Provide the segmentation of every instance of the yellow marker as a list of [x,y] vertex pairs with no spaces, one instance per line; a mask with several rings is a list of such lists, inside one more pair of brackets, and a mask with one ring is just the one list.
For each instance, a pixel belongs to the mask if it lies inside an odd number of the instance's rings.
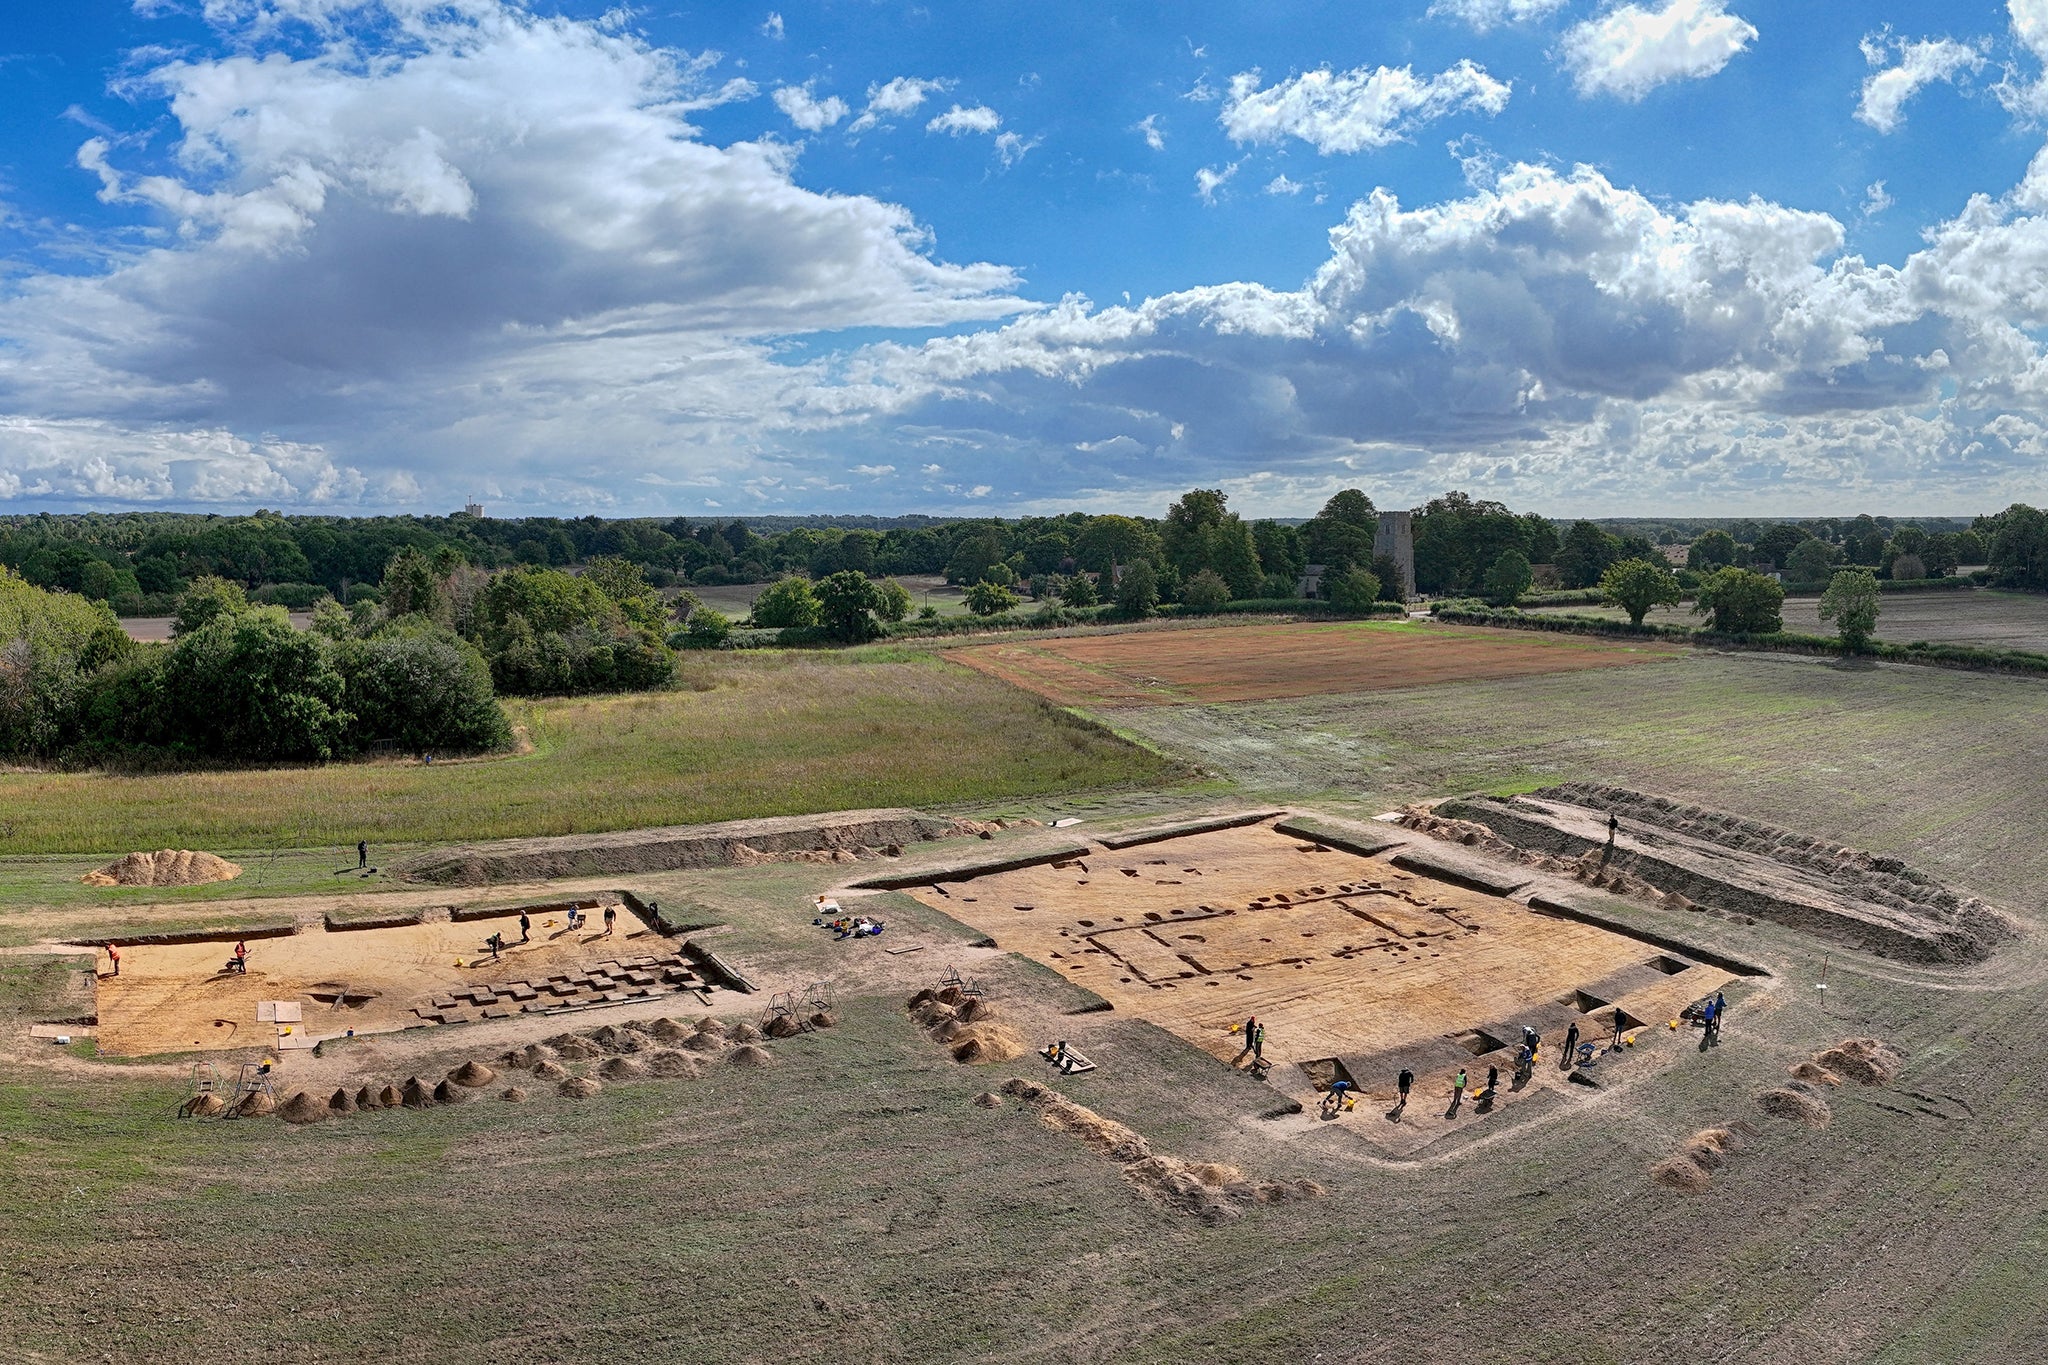
[[462,968],[466,965],[463,960],[458,958],[454,960],[454,966],[458,968]]

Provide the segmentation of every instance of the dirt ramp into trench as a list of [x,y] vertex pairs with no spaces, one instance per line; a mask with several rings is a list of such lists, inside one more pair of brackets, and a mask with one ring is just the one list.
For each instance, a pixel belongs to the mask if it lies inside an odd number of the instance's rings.
[[967,833],[955,820],[907,809],[877,809],[860,811],[462,845],[411,859],[393,869],[405,881],[443,885],[469,885],[746,865],[771,861],[856,861],[898,854],[906,846]]

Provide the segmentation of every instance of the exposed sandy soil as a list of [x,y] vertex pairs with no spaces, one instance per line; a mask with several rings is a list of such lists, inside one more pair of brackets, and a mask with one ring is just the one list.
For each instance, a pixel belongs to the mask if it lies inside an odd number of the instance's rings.
[[1674,658],[1674,650],[1575,637],[1543,636],[1431,626],[1407,628],[1293,623],[1126,633],[990,645],[950,651],[949,657],[1067,706],[1114,707],[1267,700],[1626,666]]

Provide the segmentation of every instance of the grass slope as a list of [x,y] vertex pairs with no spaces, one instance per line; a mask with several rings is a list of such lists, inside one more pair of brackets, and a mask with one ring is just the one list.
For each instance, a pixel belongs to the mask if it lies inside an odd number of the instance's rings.
[[564,834],[865,807],[939,806],[1106,787],[1168,783],[1183,776],[1173,764],[1016,690],[925,654],[749,655],[689,660],[681,691],[512,704],[510,714],[531,740],[533,752],[516,757],[428,765],[393,763],[132,776],[18,771],[0,775],[0,855],[177,847],[229,850],[312,847]]

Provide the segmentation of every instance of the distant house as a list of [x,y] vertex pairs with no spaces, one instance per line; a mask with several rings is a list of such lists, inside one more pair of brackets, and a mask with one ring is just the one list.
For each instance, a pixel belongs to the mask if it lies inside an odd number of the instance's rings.
[[1318,600],[1322,597],[1321,582],[1327,570],[1324,564],[1309,564],[1297,584],[1296,597],[1308,600]]

